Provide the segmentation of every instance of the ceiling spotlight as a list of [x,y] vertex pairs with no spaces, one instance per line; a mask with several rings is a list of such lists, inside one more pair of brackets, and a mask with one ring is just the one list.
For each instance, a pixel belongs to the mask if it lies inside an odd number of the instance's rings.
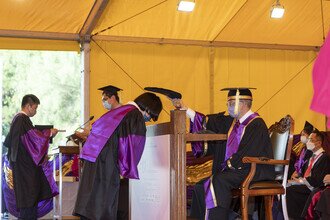
[[185,12],[189,12],[193,11],[193,10],[195,6],[195,1],[193,0],[180,0],[178,6],[177,10]]
[[275,4],[272,6],[271,11],[271,18],[275,18],[278,19],[283,17],[285,11],[284,6],[280,4],[279,0],[277,0]]

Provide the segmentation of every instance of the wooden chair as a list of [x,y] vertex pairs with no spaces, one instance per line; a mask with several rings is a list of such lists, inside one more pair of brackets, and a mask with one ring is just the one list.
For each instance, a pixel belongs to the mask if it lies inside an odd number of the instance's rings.
[[[240,196],[242,217],[243,220],[248,220],[248,201],[249,197],[258,196],[263,196],[265,203],[265,209],[266,219],[268,220],[272,219],[272,211],[273,197],[276,195],[281,195],[284,209],[286,209],[285,193],[289,166],[290,155],[292,146],[294,127],[294,120],[288,115],[270,127],[269,129],[274,155],[274,159],[253,157],[245,157],[242,159],[243,163],[250,163],[251,167],[250,171],[238,190],[233,190],[233,196]],[[263,164],[274,165],[277,176],[276,180],[272,181],[266,181],[252,182],[256,169],[257,164]]]

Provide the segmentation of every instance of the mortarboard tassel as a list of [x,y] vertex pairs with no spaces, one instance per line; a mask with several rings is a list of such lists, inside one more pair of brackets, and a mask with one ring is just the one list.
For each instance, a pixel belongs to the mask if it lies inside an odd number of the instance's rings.
[[235,97],[235,104],[234,113],[237,117],[238,116],[238,112],[239,98],[239,89],[237,89]]

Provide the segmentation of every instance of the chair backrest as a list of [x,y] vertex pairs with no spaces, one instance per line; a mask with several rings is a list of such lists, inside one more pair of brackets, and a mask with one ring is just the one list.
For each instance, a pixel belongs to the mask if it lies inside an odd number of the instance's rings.
[[[270,127],[269,130],[272,146],[273,149],[274,159],[279,160],[290,160],[290,156],[292,147],[294,127],[294,122],[291,116],[287,115],[278,122],[277,122]],[[280,180],[286,181],[287,180],[288,170],[289,166],[276,165],[275,167],[275,171],[277,175],[277,179],[282,179]]]

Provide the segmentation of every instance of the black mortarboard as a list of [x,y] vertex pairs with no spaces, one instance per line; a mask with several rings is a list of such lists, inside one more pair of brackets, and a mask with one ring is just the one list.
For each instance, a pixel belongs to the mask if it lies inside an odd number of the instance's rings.
[[97,89],[100,90],[104,92],[106,92],[112,94],[117,94],[118,91],[123,90],[119,88],[111,85],[107,85],[109,86],[105,86]]
[[144,90],[153,92],[162,94],[172,99],[181,99],[182,97],[182,95],[178,92],[171,90],[162,88],[152,87],[145,87]]
[[[252,100],[252,94],[250,90],[251,89],[257,89],[255,88],[246,88],[248,87],[242,88],[237,87],[235,88],[225,88],[220,90],[223,91],[227,91],[228,89],[228,100],[237,100],[235,99],[244,100]],[[237,96],[238,94],[238,98]]]
[[306,120],[304,127],[303,131],[304,130],[309,136],[311,134],[314,129],[314,126],[310,123],[307,121]]

